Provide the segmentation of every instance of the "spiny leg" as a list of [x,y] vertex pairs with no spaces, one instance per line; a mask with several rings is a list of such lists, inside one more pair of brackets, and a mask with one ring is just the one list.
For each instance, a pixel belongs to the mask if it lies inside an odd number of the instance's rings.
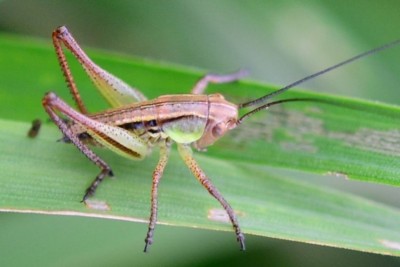
[[59,117],[56,113],[55,110],[63,110],[62,103],[59,102],[59,98],[53,93],[47,93],[43,99],[42,103],[46,111],[54,122],[65,136],[89,159],[101,169],[100,173],[96,177],[92,184],[88,187],[82,200],[83,203],[89,196],[94,194],[96,189],[100,183],[108,175],[113,177],[113,172],[106,162],[104,161],[98,156],[89,148],[85,144],[81,142],[77,136],[71,132],[64,120]]
[[65,80],[72,96],[77,106],[81,113],[85,114],[89,113],[88,112],[79,93],[79,92],[75,83],[66,59],[62,46],[61,30],[62,26],[53,32],[52,37],[53,43],[57,56],[57,58],[61,67]]
[[110,169],[107,165],[108,169],[102,169],[99,175],[97,175],[95,179],[91,184],[86,190],[81,202],[85,202],[90,196],[93,196],[96,190],[99,185],[104,179],[108,174],[110,177],[114,176],[114,175],[111,169]]
[[178,144],[178,150],[181,156],[188,167],[201,184],[205,187],[212,196],[218,200],[223,207],[227,213],[229,217],[236,234],[237,240],[240,244],[241,250],[245,250],[245,244],[244,240],[245,240],[244,236],[241,230],[237,219],[235,214],[233,210],[229,204],[211,182],[207,176],[202,170],[198,164],[193,157],[191,148],[187,145],[182,144]]
[[232,73],[223,75],[213,74],[208,74],[202,77],[195,85],[192,90],[192,94],[203,94],[205,90],[209,83],[227,83],[236,81],[242,78],[248,74],[249,73],[245,70],[239,70],[239,71]]
[[167,163],[170,151],[170,143],[166,143],[160,147],[160,158],[158,163],[153,173],[152,185],[151,196],[151,213],[149,221],[148,230],[147,235],[145,239],[145,245],[144,252],[147,252],[149,247],[153,242],[154,231],[157,219],[158,194],[158,185],[161,178],[164,170]]
[[62,44],[64,44],[66,48],[70,50],[80,63],[103,96],[113,107],[117,107],[134,102],[146,100],[146,97],[138,90],[131,87],[123,81],[101,68],[92,61],[80,47],[68,30],[65,26],[61,26],[54,31],[52,36],[55,49],[64,75],[73,97],[79,108],[82,113],[87,113],[86,109],[82,101],[72,77],[71,73],[62,48]]

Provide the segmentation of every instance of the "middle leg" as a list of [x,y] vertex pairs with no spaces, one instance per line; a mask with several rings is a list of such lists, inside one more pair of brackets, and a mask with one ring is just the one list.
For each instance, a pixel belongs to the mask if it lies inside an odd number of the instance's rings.
[[158,188],[159,182],[163,174],[163,172],[167,163],[170,151],[170,145],[167,140],[165,144],[160,147],[160,158],[158,163],[153,173],[152,189],[151,194],[151,213],[149,221],[148,230],[145,240],[145,245],[144,252],[147,252],[149,247],[153,242],[153,237],[156,223],[157,219],[158,199]]
[[209,83],[227,83],[236,81],[246,76],[249,73],[245,70],[239,70],[239,71],[232,73],[223,75],[213,74],[208,74],[202,77],[195,85],[192,90],[192,94],[203,94],[205,90]]

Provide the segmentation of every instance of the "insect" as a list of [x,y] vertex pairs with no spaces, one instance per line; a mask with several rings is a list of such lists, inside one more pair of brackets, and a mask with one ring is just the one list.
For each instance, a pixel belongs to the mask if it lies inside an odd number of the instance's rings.
[[[228,215],[241,250],[245,250],[245,238],[233,209],[210,180],[195,160],[193,156],[191,147],[201,150],[211,145],[229,131],[240,125],[248,117],[271,106],[285,102],[298,101],[324,101],[320,99],[293,98],[267,102],[271,98],[286,91],[299,84],[366,56],[399,44],[400,40],[382,46],[363,53],[323,70],[306,77],[280,89],[257,99],[241,104],[236,104],[229,102],[220,94],[205,95],[204,91],[209,83],[225,83],[237,81],[246,75],[245,70],[225,75],[208,74],[199,80],[192,89],[191,94],[165,95],[149,101],[142,93],[98,66],[83,51],[65,26],[61,26],[53,32],[52,38],[58,60],[70,91],[79,111],[72,108],[53,92],[46,93],[42,101],[44,108],[63,135],[62,141],[74,144],[86,157],[100,168],[100,172],[86,190],[82,200],[84,202],[93,195],[101,182],[108,176],[114,176],[111,167],[90,149],[89,145],[102,146],[131,159],[140,160],[146,157],[154,146],[159,147],[160,157],[152,176],[150,215],[144,250],[146,253],[153,242],[154,231],[157,220],[158,192],[158,185],[168,160],[171,144],[176,143],[180,155],[187,166],[201,184],[222,206]],[[78,91],[65,56],[63,45],[74,55],[105,99],[111,104],[112,108],[96,113],[89,113]],[[239,118],[238,112],[239,109],[253,106],[257,107]]]

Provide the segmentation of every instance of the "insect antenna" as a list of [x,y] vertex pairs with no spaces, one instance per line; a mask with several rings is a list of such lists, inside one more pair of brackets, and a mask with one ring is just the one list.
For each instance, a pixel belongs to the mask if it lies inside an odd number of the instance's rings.
[[336,103],[331,103],[330,101],[318,98],[291,98],[287,99],[283,99],[267,103],[261,106],[260,106],[245,114],[236,121],[237,126],[238,125],[241,124],[244,120],[258,112],[262,110],[268,109],[269,107],[280,104],[288,102],[308,101],[314,102],[318,102],[331,104],[335,104]]
[[[290,89],[309,80],[310,80],[326,73],[355,61],[367,56],[374,54],[380,51],[385,50],[394,46],[400,44],[400,39],[399,39],[383,45],[362,53],[327,68],[305,77],[290,84],[278,90],[266,95],[254,100],[240,104],[239,103],[239,108],[243,108],[260,104],[265,103],[267,100],[285,92]],[[243,116],[240,120],[244,117],[246,117],[256,112],[267,108],[272,105],[265,104]],[[296,101],[300,101],[299,99],[295,100],[293,99],[289,101],[281,101],[271,102],[270,104],[274,103],[277,104],[284,102]]]

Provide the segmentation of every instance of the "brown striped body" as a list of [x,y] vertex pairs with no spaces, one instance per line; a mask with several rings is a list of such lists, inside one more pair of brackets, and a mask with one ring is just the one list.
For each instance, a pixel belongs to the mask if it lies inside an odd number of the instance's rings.
[[[200,138],[191,141],[190,143],[198,141],[195,146],[200,149],[212,144],[218,138],[224,134],[226,130],[232,129],[236,123],[238,114],[236,105],[225,100],[221,94],[205,95],[182,94],[178,95],[165,95],[152,100],[144,101],[121,107],[111,109],[98,113],[88,115],[91,119],[122,128],[141,138],[150,146],[171,137],[168,134],[168,128],[173,126],[180,127],[183,135],[193,133],[194,128],[201,132]],[[97,144],[86,131],[87,129],[79,124],[71,122],[69,129],[83,141],[93,144]],[[179,140],[170,139],[179,142]]]

